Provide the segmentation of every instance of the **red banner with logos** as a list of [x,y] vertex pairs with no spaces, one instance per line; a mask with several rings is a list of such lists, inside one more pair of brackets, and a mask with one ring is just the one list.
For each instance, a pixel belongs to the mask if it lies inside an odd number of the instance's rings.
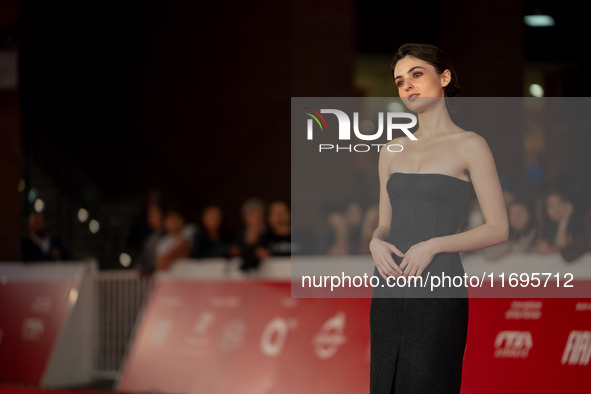
[[591,392],[588,376],[591,369],[590,359],[591,353],[591,299],[562,298],[514,299],[492,299],[476,298],[470,300],[470,311],[468,339],[463,374],[462,393],[496,394],[500,392],[511,393],[587,393]]
[[[369,393],[369,298],[331,299],[291,298],[289,282],[239,281],[200,281],[162,280],[157,282],[144,314],[118,386],[118,390],[133,391],[159,390],[163,392],[190,393]],[[591,299],[497,299],[471,298],[470,303],[470,319],[463,378],[462,393],[534,392],[539,393],[562,392],[577,393],[588,392],[587,376],[591,351]]]
[[111,393],[107,391],[87,390],[72,390],[70,389],[66,390],[62,390],[52,389],[52,390],[23,387],[0,386],[0,394],[106,394]]
[[74,285],[74,281],[60,281],[44,282],[40,281],[18,282],[0,283],[0,382],[20,383],[37,385],[41,384],[52,350],[65,319],[70,292]]
[[164,392],[189,393],[277,393],[366,392],[368,388],[369,364],[369,299],[291,299],[289,282],[236,281],[230,282],[212,281],[157,281],[118,385],[118,390],[135,391],[158,390]]

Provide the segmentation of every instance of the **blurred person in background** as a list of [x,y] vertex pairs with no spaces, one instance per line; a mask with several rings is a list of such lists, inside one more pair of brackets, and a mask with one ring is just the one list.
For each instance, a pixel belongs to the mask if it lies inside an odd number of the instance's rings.
[[134,218],[131,225],[127,241],[128,249],[134,257],[138,253],[143,246],[143,243],[152,232],[152,228],[148,222],[148,212],[151,206],[155,204],[162,206],[162,194],[157,190],[152,190],[147,193],[142,208],[141,209]]
[[69,260],[70,256],[68,252],[57,237],[51,235],[47,231],[44,215],[41,213],[33,212],[29,215],[28,224],[28,229],[27,233],[22,239],[19,246],[19,257],[21,261],[26,262],[56,261]]
[[363,210],[361,206],[358,202],[351,202],[347,207],[345,214],[349,228],[349,245],[351,245],[351,249],[350,253],[356,254],[360,253],[361,247],[361,234],[362,230]]
[[266,207],[264,202],[258,198],[250,198],[243,203],[241,209],[242,219],[245,226],[235,235],[230,248],[230,254],[233,258],[239,256],[242,260],[240,267],[241,270],[247,272],[258,268],[261,260],[264,256],[259,248],[262,235],[268,230],[265,221],[265,213]]
[[377,204],[374,204],[366,211],[363,220],[361,229],[360,242],[360,253],[370,253],[369,245],[374,231],[379,225],[379,208]]
[[165,235],[163,220],[164,213],[161,205],[159,201],[154,201],[148,205],[146,213],[146,221],[150,232],[143,241],[140,249],[135,260],[135,266],[143,276],[148,276],[152,274],[156,267],[156,249],[159,242]]
[[512,203],[517,198],[513,190],[513,185],[512,181],[510,177],[506,175],[499,175],[499,178],[503,192],[503,196],[506,206],[508,207],[510,203]]
[[560,251],[561,255],[564,261],[568,262],[572,262],[576,260],[586,253],[591,252],[591,205],[588,206],[585,214],[582,220],[583,222],[583,228],[573,236],[572,242],[565,246]]
[[163,224],[166,234],[158,240],[156,247],[156,270],[167,270],[174,261],[190,257],[195,228],[194,224],[187,224],[184,214],[177,204],[169,204],[164,212]]
[[[473,198],[469,203],[468,210],[467,214],[461,225],[461,232],[476,228],[480,226],[485,223],[485,219],[477,199]],[[464,250],[463,255],[479,255],[484,252],[481,248],[477,250],[465,251]]]
[[360,242],[361,238],[361,226],[363,215],[360,204],[356,202],[350,202],[344,210],[333,210],[329,215],[328,220],[328,224],[332,231],[332,238],[331,245],[326,253],[333,256],[355,254],[362,251]]
[[349,236],[349,230],[346,218],[341,209],[330,207],[327,219],[327,223],[330,230],[328,244],[329,246],[326,252],[328,255],[337,256],[347,255],[350,253]]
[[490,261],[496,261],[511,253],[526,253],[530,252],[538,234],[537,226],[532,212],[526,203],[517,199],[512,199],[507,208],[509,223],[509,238],[506,242],[487,248],[483,250],[485,258]]
[[[476,228],[484,224],[485,220],[477,198],[473,198],[470,202],[467,215],[461,226],[461,232]],[[505,243],[484,249],[480,249],[468,251],[464,251],[462,255],[477,255],[484,254],[486,259],[490,261],[497,260],[504,255],[504,248],[508,245]],[[511,189],[510,181],[507,177],[499,176],[503,193],[503,197],[506,208],[517,198]]]
[[230,236],[224,227],[223,217],[223,213],[220,207],[216,205],[209,205],[203,211],[201,218],[201,226],[195,232],[191,257],[201,259],[199,258],[229,257],[229,250]]
[[533,246],[532,251],[539,254],[546,254],[559,253],[561,249],[571,243],[576,235],[583,230],[582,221],[574,212],[573,204],[568,200],[564,194],[556,190],[551,190],[546,193],[544,198],[539,203],[539,216],[541,216],[539,232],[540,235]]
[[[477,199],[472,199],[469,204],[468,212],[464,221],[462,224],[462,231],[464,231],[479,227],[480,226],[485,223],[485,220],[480,207],[479,203]],[[466,253],[477,252],[475,251],[467,251]]]
[[291,237],[291,218],[289,205],[283,201],[275,201],[269,204],[267,217],[268,227],[267,231],[262,235],[259,244],[260,246],[257,250],[257,255],[261,258],[266,258],[272,256],[290,256],[292,251],[297,252],[294,248]]

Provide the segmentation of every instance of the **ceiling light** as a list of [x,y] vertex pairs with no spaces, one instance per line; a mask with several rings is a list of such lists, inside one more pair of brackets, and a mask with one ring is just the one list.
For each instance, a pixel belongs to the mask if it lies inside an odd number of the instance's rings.
[[535,14],[529,15],[524,16],[524,21],[527,26],[532,27],[549,27],[554,26],[555,23],[553,18],[549,15],[539,14]]

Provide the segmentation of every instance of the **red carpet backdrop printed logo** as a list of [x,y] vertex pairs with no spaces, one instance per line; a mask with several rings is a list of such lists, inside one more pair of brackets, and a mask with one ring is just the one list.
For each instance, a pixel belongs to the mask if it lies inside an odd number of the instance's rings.
[[591,312],[588,308],[591,304],[590,299],[519,299],[470,299],[470,325],[464,366],[462,392],[473,393],[523,392],[528,393],[547,393],[558,392],[583,393],[588,390],[587,377],[590,365],[591,353]]
[[[167,280],[157,283],[141,322],[117,389],[127,391],[144,391],[154,390],[179,393],[297,393],[367,392],[369,385],[369,299],[290,299],[289,282],[255,282],[180,280]],[[470,300],[470,319],[463,374],[462,393],[532,392],[547,393],[562,391],[576,393],[585,392],[591,351],[591,302],[587,299],[497,299],[475,298]],[[552,379],[530,379],[535,376],[552,376]]]
[[157,283],[151,296],[118,386],[118,390],[137,391],[157,390],[174,393],[283,393],[366,392],[369,369],[368,299],[291,299],[289,282],[263,282],[162,280]]
[[41,384],[50,356],[65,318],[70,295],[74,282],[54,282],[50,283],[36,282],[17,282],[0,284],[0,382],[11,382],[31,384]]

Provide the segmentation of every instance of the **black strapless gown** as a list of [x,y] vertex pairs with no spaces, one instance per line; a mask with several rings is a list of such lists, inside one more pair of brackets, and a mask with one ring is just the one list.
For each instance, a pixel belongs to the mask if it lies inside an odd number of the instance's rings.
[[[370,394],[400,393],[404,394],[425,393],[447,394],[460,392],[464,352],[466,344],[468,321],[468,288],[450,286],[432,291],[428,288],[410,287],[388,287],[376,268],[373,273],[380,278],[380,286],[373,288],[370,313],[371,355],[370,378]],[[452,176],[435,173],[406,173],[394,172],[387,181],[387,188],[392,208],[392,217],[388,242],[393,244],[404,253],[414,244],[435,237],[457,233],[466,215],[469,203],[474,191],[471,183]],[[459,253],[437,253],[422,275],[423,279],[435,275],[464,276],[464,271]],[[396,263],[400,266],[402,258],[392,253]]]

